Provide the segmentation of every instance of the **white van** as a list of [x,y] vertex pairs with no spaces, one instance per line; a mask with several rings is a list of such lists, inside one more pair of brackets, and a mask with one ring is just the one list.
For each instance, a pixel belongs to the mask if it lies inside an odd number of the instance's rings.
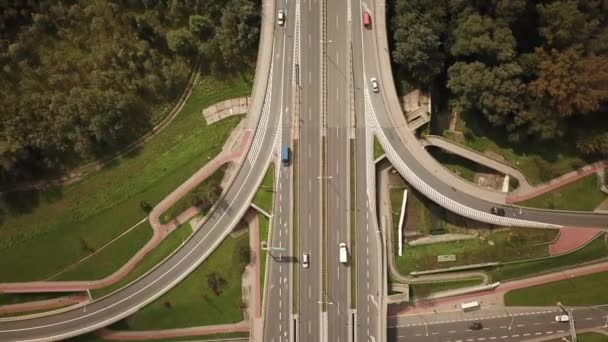
[[346,244],[342,242],[342,243],[339,244],[339,259],[340,263],[346,264],[348,260],[347,248]]

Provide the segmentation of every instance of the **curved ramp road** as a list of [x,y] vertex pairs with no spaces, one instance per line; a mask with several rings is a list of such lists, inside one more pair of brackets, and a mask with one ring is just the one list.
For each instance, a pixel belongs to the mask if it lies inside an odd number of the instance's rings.
[[[363,55],[363,70],[357,71],[363,73],[366,80],[376,76],[381,84],[379,93],[372,92],[368,81],[366,85],[368,98],[366,105],[367,114],[372,116],[375,123],[374,128],[382,146],[385,150],[389,159],[406,180],[424,195],[445,208],[466,217],[485,222],[500,225],[538,227],[581,226],[588,227],[608,227],[608,215],[588,212],[559,211],[525,208],[514,206],[499,205],[465,192],[460,191],[431,172],[433,168],[422,163],[421,153],[428,153],[418,144],[408,144],[402,138],[396,128],[391,115],[401,115],[400,108],[392,103],[398,99],[390,98],[395,94],[388,55],[388,49],[385,41],[376,41],[378,35],[386,34],[384,15],[384,1],[379,1],[372,17],[376,18],[373,30],[363,30],[363,48],[353,53]],[[505,218],[490,214],[490,209],[494,206],[505,208]],[[376,30],[383,30],[379,34]],[[413,134],[409,130],[406,134]],[[392,114],[391,111],[400,111]],[[415,141],[412,135],[410,140]]]
[[272,70],[278,66],[274,63],[271,67],[264,106],[253,142],[240,170],[229,190],[208,219],[184,245],[160,265],[130,285],[113,294],[79,308],[43,317],[21,320],[0,322],[0,341],[50,341],[59,340],[85,333],[101,328],[126,317],[157,298],[177,284],[199,265],[229,233],[243,215],[263,177],[274,147],[280,120],[280,112],[277,101],[271,100],[273,75],[280,74],[281,70]]

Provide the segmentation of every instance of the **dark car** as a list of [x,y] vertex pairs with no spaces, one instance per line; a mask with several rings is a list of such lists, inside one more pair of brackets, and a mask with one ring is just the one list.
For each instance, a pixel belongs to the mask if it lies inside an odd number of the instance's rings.
[[490,211],[493,214],[499,216],[505,216],[505,210],[502,208],[496,207],[492,207]]
[[473,322],[468,325],[469,329],[474,330],[481,330],[483,327],[481,322]]

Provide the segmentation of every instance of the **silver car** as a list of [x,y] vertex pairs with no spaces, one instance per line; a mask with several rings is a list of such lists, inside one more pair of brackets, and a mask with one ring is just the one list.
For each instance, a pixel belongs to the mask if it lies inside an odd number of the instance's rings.
[[278,13],[277,17],[277,21],[280,26],[283,26],[285,23],[285,11],[283,10],[279,10]]
[[375,77],[371,77],[373,78],[370,78],[371,85],[374,93],[378,93],[379,91],[379,85],[377,79]]

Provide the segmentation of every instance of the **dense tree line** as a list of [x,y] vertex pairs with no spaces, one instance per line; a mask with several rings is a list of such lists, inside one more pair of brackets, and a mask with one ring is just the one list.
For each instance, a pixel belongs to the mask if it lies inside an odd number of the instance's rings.
[[574,136],[576,146],[582,154],[608,156],[608,3],[600,0],[449,0],[391,0],[392,55],[397,73],[411,84],[425,88],[447,86],[445,99],[459,110],[480,114],[491,124],[504,130],[510,140],[517,142],[560,139],[566,136]]
[[165,108],[181,95],[195,62],[200,59],[204,70],[219,74],[234,73],[250,68],[255,59],[260,23],[259,0],[5,0],[0,3],[0,182],[8,182],[35,176],[48,170],[62,170],[83,160],[109,153],[135,139],[152,126],[154,119],[151,115],[155,109]]

